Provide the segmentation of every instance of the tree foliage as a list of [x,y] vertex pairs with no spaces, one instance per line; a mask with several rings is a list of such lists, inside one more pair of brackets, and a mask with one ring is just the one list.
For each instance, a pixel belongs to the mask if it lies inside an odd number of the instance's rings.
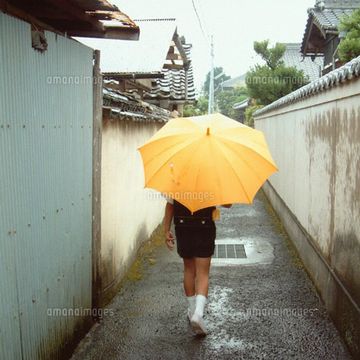
[[284,44],[277,43],[273,48],[269,48],[269,40],[265,40],[260,42],[255,41],[254,44],[254,49],[257,54],[261,56],[261,58],[265,61],[267,66],[271,69],[274,70],[279,66],[284,64],[282,58],[286,50],[286,48]]
[[254,42],[254,49],[262,58],[266,64],[264,65],[256,65],[247,73],[246,82],[250,97],[257,101],[258,104],[265,105],[269,104],[286,95],[303,86],[308,83],[308,79],[304,75],[303,71],[299,70],[294,67],[289,67],[285,66],[282,57],[285,51],[285,47],[280,44],[276,44],[273,48],[269,48],[269,41]]
[[203,115],[207,113],[208,111],[208,100],[206,97],[202,96],[200,97],[199,97],[195,104],[187,104],[184,108],[183,116],[186,117]]
[[220,112],[225,115],[231,118],[236,118],[236,110],[233,109],[233,105],[244,100],[248,97],[248,93],[246,88],[244,87],[239,87],[231,90],[227,90],[219,92],[216,97],[216,101]]
[[[219,90],[219,85],[223,82],[231,78],[231,77],[225,74],[223,68],[221,67],[215,67],[214,70],[214,77],[216,78],[214,81],[214,85],[215,95]],[[210,72],[208,72],[206,78],[203,88],[203,93],[204,91],[205,96],[208,96],[209,92],[210,76]],[[223,73],[223,75],[222,75],[217,78],[215,77]]]
[[341,42],[339,46],[339,57],[341,61],[347,62],[360,55],[360,9],[356,9],[351,15],[342,17],[339,27],[339,30],[346,33],[345,37]]
[[245,125],[252,127],[254,127],[254,119],[253,114],[259,109],[263,107],[262,105],[258,105],[255,103],[254,103],[246,109],[245,114],[245,122],[244,120]]
[[[232,90],[228,90],[222,91],[219,86],[220,83],[230,78],[231,77],[225,74],[222,67],[216,67],[214,72],[216,77],[217,74],[224,74],[215,80],[215,87],[219,89],[215,94],[215,102],[219,112],[229,117],[234,118],[236,117],[236,110],[233,110],[233,105],[244,100],[248,97],[247,90],[245,87],[239,87]],[[184,109],[183,116],[185,117],[196,116],[200,115],[207,114],[208,110],[208,92],[204,91],[204,95],[199,97],[195,103],[186,105]],[[208,87],[210,80],[210,72],[206,75],[206,79],[203,88]]]

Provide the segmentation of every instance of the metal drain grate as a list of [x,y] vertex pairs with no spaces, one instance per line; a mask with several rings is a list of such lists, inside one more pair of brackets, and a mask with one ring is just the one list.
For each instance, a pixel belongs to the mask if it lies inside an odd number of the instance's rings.
[[216,244],[214,253],[213,258],[224,259],[235,259],[246,258],[246,254],[245,249],[243,244]]

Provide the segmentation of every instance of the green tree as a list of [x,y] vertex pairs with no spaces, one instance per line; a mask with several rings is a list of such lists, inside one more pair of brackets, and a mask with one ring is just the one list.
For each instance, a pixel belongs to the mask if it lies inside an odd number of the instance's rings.
[[273,70],[274,70],[279,66],[284,64],[282,58],[286,50],[286,48],[284,44],[277,43],[273,48],[269,48],[269,40],[265,40],[260,42],[255,41],[254,44],[254,49],[257,54],[261,56],[261,57],[265,62],[268,67]]
[[216,102],[220,112],[225,115],[231,118],[236,118],[236,110],[233,109],[233,105],[244,100],[248,97],[248,92],[246,88],[244,87],[240,87],[233,89],[219,92],[216,97]]
[[183,115],[184,117],[197,116],[206,114],[208,111],[208,100],[206,97],[202,96],[200,97],[199,97],[195,103],[196,104],[189,104],[185,105]]
[[250,106],[245,110],[245,122],[244,120],[245,125],[252,127],[254,127],[254,119],[253,114],[259,109],[263,107],[262,105],[258,105],[254,104]]
[[[214,85],[215,95],[219,90],[219,85],[223,82],[231,78],[231,77],[225,74],[223,68],[221,67],[215,67],[214,70],[214,78],[216,78],[215,80],[214,81]],[[210,72],[208,72],[206,78],[203,88],[203,93],[206,95],[204,96],[208,96],[209,92],[210,76]],[[219,75],[221,74],[224,74],[220,76]],[[219,76],[217,79],[216,77],[218,76]]]
[[347,62],[360,55],[360,9],[356,9],[351,15],[342,17],[339,27],[339,30],[346,33],[345,37],[341,42],[338,49],[339,57],[341,61]]
[[254,42],[254,50],[262,57],[266,64],[264,65],[256,65],[247,73],[246,82],[249,94],[258,104],[265,105],[269,104],[286,95],[307,84],[308,80],[304,75],[303,71],[299,70],[294,67],[286,67],[282,59],[286,48],[280,44],[276,44],[275,47],[269,49],[269,41]]

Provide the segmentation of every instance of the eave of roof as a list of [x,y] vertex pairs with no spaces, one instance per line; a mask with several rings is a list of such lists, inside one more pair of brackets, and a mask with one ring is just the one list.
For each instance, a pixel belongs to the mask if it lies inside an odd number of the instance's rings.
[[311,35],[313,27],[315,26],[325,40],[328,34],[338,35],[338,28],[340,21],[341,17],[349,15],[357,8],[349,3],[348,7],[338,5],[338,8],[334,5],[323,9],[316,8],[312,8],[308,9],[308,18],[302,42],[301,51],[303,54],[308,53],[307,45]]
[[249,105],[249,103],[250,99],[248,98],[238,103],[235,103],[232,108],[235,110],[240,110],[248,107]]
[[239,86],[241,86],[241,84],[245,84],[246,78],[246,74],[242,74],[242,75],[236,77],[223,81],[220,85],[220,87],[227,88],[233,88]]
[[104,102],[103,109],[107,111],[110,118],[117,118],[121,120],[126,120],[146,122],[146,121],[167,122],[170,117],[170,112],[167,110],[135,98],[135,97],[127,93],[105,87],[103,89],[103,94]]
[[139,27],[127,15],[123,13],[115,6],[104,0],[33,0],[2,0],[0,3],[0,10],[10,15],[18,17],[43,29],[52,31],[69,36],[92,37],[133,40],[139,39]]
[[151,79],[164,78],[164,73],[160,72],[103,72],[104,77],[108,79],[120,80],[127,79]]
[[101,55],[100,66],[103,72],[108,73],[140,73],[149,74],[161,72],[165,62],[173,37],[176,32],[176,22],[172,20],[157,21],[137,20],[137,23],[140,27],[140,36],[139,41],[133,42],[119,42],[114,40],[108,39],[101,40],[97,39],[83,38],[77,40],[90,47],[101,51]]
[[323,56],[317,56],[313,59],[303,56],[300,51],[301,45],[300,43],[282,43],[286,46],[286,50],[282,58],[286,66],[293,67],[303,71],[305,75],[309,78],[309,81],[313,81],[319,78],[321,73],[320,69],[322,69],[323,65]]
[[352,80],[352,79],[360,76],[360,56],[341,67],[325,75],[319,79],[310,83],[299,89],[287,95],[259,110],[255,112],[254,116],[259,116],[274,110],[299,101],[305,98],[327,90],[345,82]]

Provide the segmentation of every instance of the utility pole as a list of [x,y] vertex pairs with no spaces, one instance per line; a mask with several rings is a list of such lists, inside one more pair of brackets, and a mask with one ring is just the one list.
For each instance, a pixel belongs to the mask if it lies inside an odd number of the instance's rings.
[[210,73],[209,92],[208,110],[208,114],[212,114],[214,111],[214,51],[213,34],[211,37],[211,69]]

